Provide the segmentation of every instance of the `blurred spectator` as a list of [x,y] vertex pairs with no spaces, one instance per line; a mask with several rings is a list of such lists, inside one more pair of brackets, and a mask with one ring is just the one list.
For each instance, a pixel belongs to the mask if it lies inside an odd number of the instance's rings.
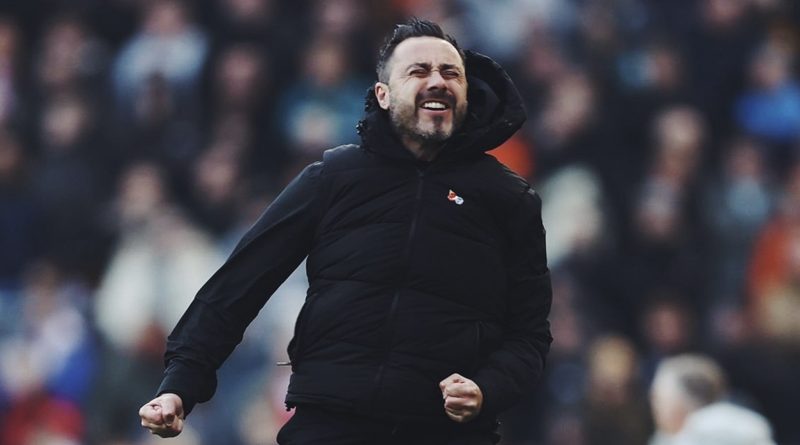
[[[73,138],[80,147],[81,155],[92,164],[96,174],[103,174],[96,180],[102,180],[102,188],[107,189],[112,183],[111,172],[102,172],[103,168],[113,162],[114,154],[106,145],[106,124],[110,122],[104,112],[109,105],[109,93],[106,83],[111,54],[105,42],[97,36],[78,15],[65,14],[57,14],[50,20],[45,21],[42,40],[38,44],[32,61],[35,92],[30,95],[32,105],[40,115],[46,113],[53,102],[63,98],[76,99],[85,110],[82,125],[72,124],[77,134]],[[70,120],[62,114],[61,118],[63,127],[68,127]],[[47,141],[38,141],[45,145]]]
[[646,398],[638,382],[637,355],[633,346],[625,337],[607,336],[595,339],[588,353],[588,381],[585,412],[587,444],[645,444],[651,427]]
[[741,127],[752,135],[760,137],[774,144],[766,153],[770,167],[780,174],[785,173],[785,167],[798,158],[797,154],[792,152],[792,144],[800,135],[800,86],[791,74],[792,58],[788,50],[774,43],[768,43],[757,52],[753,58],[750,66],[751,88],[740,97],[736,105],[736,118]]
[[533,35],[520,52],[520,77],[521,86],[520,91],[531,109],[538,109],[546,98],[547,88],[563,76],[567,75],[572,68],[565,49],[553,36],[544,33],[540,35]]
[[641,111],[645,112],[651,109],[656,109],[674,102],[687,99],[686,86],[686,68],[681,51],[672,41],[654,39],[644,46],[625,53],[619,58],[617,68],[621,84],[625,89],[642,92],[644,103],[640,104]]
[[209,106],[210,115],[207,119],[211,124],[209,139],[212,147],[225,147],[223,151],[234,157],[246,177],[258,178],[259,183],[272,186],[276,184],[287,155],[285,145],[273,129],[275,117],[275,88],[272,77],[271,62],[254,44],[233,44],[222,49],[214,59],[212,93]]
[[251,114],[263,106],[264,94],[268,92],[270,81],[269,65],[256,46],[245,44],[237,44],[225,48],[218,57],[215,64],[214,83],[214,110],[222,114],[233,113]]
[[698,2],[690,2],[686,7],[696,18],[685,33],[673,33],[676,37],[681,38],[687,61],[688,74],[692,80],[691,89],[692,103],[705,114],[713,135],[725,135],[731,128],[730,115],[737,94],[745,83],[747,59],[755,45],[759,26],[754,21],[754,15],[750,14],[750,0],[703,0]]
[[634,203],[632,219],[632,232],[629,236],[628,267],[625,286],[629,301],[638,301],[642,304],[646,304],[640,297],[648,295],[652,289],[667,288],[674,289],[699,306],[702,300],[696,296],[702,291],[704,242],[702,234],[703,227],[697,222],[701,204],[698,196],[699,176],[705,133],[705,127],[701,116],[693,107],[677,106],[662,111],[655,119],[651,166],[639,189],[639,195]]
[[73,91],[79,91],[83,94],[97,94],[102,91],[98,88],[106,69],[109,56],[107,49],[102,41],[93,36],[81,20],[73,16],[66,15],[56,17],[45,27],[42,43],[35,62],[37,78],[39,83],[39,94],[51,95]]
[[41,154],[32,171],[32,189],[42,208],[43,216],[47,222],[47,230],[43,233],[48,253],[71,273],[78,273],[88,277],[93,276],[101,266],[97,263],[103,258],[104,245],[107,241],[99,224],[99,209],[105,197],[102,171],[95,163],[91,151],[94,147],[94,114],[84,97],[70,93],[50,97],[43,110],[38,130],[41,148]]
[[659,366],[651,391],[651,402],[657,427],[657,433],[651,441],[651,445],[768,445],[773,444],[770,426],[764,417],[753,411],[723,400],[727,388],[723,373],[716,363],[704,356],[687,354],[664,360]]
[[342,144],[357,142],[358,138],[354,128],[363,113],[363,96],[370,83],[353,77],[355,73],[351,72],[348,49],[341,40],[323,40],[320,36],[312,40],[305,57],[303,75],[284,92],[279,101],[278,109],[281,116],[281,127],[284,132],[296,165],[305,165],[309,160],[318,158],[324,149]]
[[[545,180],[538,189],[543,199],[542,216],[547,228],[548,263],[552,269],[563,274],[566,281],[571,284],[565,288],[575,310],[585,316],[584,323],[589,335],[607,331],[629,332],[633,311],[631,304],[619,290],[619,269],[614,236],[610,231],[614,221],[608,214],[608,197],[603,189],[598,177],[591,169],[577,165],[563,168]],[[569,215],[582,215],[579,219]]]
[[[616,70],[616,82],[612,87],[619,90],[621,109],[615,113],[616,122],[607,123],[618,127],[625,145],[636,145],[649,138],[650,124],[662,110],[677,105],[686,103],[690,100],[687,61],[681,47],[673,40],[662,37],[650,37],[641,45],[637,45],[621,53],[614,62]],[[627,150],[617,156],[622,166],[617,165],[616,171],[622,175],[638,175],[645,169],[649,153],[644,150]]]
[[39,262],[27,271],[23,311],[14,334],[0,341],[0,394],[9,400],[10,406],[0,416],[0,438],[5,445],[25,445],[36,442],[75,444],[81,443],[84,432],[84,417],[82,410],[88,396],[96,370],[97,363],[95,344],[90,332],[84,313],[88,297],[87,290],[78,283],[68,281],[54,263]]
[[208,52],[208,39],[201,29],[192,22],[187,4],[179,0],[157,0],[144,4],[141,27],[120,51],[114,64],[113,81],[117,98],[122,109],[129,113],[134,107],[135,98],[142,94],[147,88],[150,81],[155,77],[161,78],[175,94],[177,102],[184,103],[192,99]]
[[604,155],[602,148],[596,143],[592,128],[595,109],[595,91],[588,78],[580,73],[564,73],[549,86],[549,94],[537,118],[538,126],[535,137],[537,150],[535,161],[538,175],[545,177],[561,166],[578,163],[588,163]]
[[731,141],[724,150],[726,154],[721,172],[706,183],[705,200],[706,218],[713,229],[712,260],[714,266],[713,278],[709,280],[711,296],[719,303],[732,303],[739,304],[743,303],[747,271],[756,237],[769,216],[773,206],[773,186],[763,155],[764,149],[757,141],[747,138],[739,138]]
[[240,163],[236,153],[221,147],[211,147],[198,160],[195,166],[192,186],[194,207],[197,219],[216,236],[220,236],[232,229],[237,217],[236,209],[242,197],[241,183],[238,181],[241,176]]
[[247,47],[252,51],[257,51],[260,58],[267,58],[272,61],[280,61],[280,68],[268,73],[268,77],[280,84],[291,82],[296,76],[295,67],[301,62],[303,53],[302,48],[307,38],[300,39],[296,36],[307,36],[310,28],[308,13],[313,10],[310,6],[311,0],[301,0],[290,2],[271,0],[213,0],[207,9],[211,19],[207,24],[207,28],[216,48],[220,48],[224,51],[231,47]]
[[143,159],[152,160],[167,171],[171,186],[175,189],[177,198],[182,201],[186,198],[185,184],[190,173],[190,164],[200,151],[201,134],[195,109],[182,108],[176,92],[161,75],[153,75],[143,87],[144,89],[135,100],[134,116],[121,127],[119,132],[123,137],[118,137],[118,156],[122,167]]
[[753,58],[750,69],[752,89],[742,96],[737,106],[737,116],[740,123],[745,129],[755,135],[782,142],[788,141],[800,135],[800,88],[791,74],[792,58],[787,48],[783,48],[771,43],[760,49]]
[[[569,167],[552,176],[541,187],[541,194],[545,197],[542,211],[544,224],[548,227],[547,241],[548,245],[548,261],[551,268],[556,267],[570,256],[585,250],[590,250],[597,245],[605,223],[602,204],[603,194],[596,176],[586,169]],[[582,214],[581,219],[573,219],[566,215]]]
[[155,165],[142,163],[133,165],[126,171],[121,183],[117,204],[119,239],[97,293],[96,316],[101,331],[117,350],[127,353],[133,353],[147,345],[142,343],[148,338],[150,328],[163,335],[170,331],[183,313],[205,277],[210,276],[220,262],[206,234],[191,225],[169,199],[169,193],[159,170]]
[[696,332],[695,320],[692,313],[684,302],[687,298],[664,291],[660,291],[647,298],[651,303],[644,309],[640,322],[641,335],[644,345],[643,370],[646,380],[651,380],[660,361],[667,357],[687,352],[695,346]]
[[785,186],[777,214],[772,217],[760,234],[756,245],[750,272],[750,294],[752,305],[759,317],[761,329],[772,338],[776,340],[782,339],[800,347],[800,333],[796,328],[796,317],[800,308],[800,231],[800,164],[796,164]]
[[636,3],[604,0],[587,0],[575,14],[578,20],[576,32],[580,41],[579,47],[580,55],[592,72],[602,78],[611,63],[623,46],[626,32],[628,26],[636,26],[641,20],[629,14],[631,7],[636,8]]
[[366,19],[363,14],[365,11],[362,7],[362,3],[358,0],[312,0],[312,25],[318,35],[330,39],[330,38],[343,40],[357,33],[363,26]]

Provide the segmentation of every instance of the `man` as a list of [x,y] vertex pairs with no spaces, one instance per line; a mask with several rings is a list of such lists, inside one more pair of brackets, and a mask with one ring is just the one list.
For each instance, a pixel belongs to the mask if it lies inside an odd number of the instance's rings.
[[722,400],[725,390],[725,378],[723,372],[713,360],[701,355],[684,354],[661,361],[652,384],[651,401],[657,432],[651,441],[650,445],[774,445],[769,424],[764,417],[753,411]]
[[358,126],[363,143],[327,150],[322,161],[308,166],[275,200],[246,235],[220,270],[205,284],[169,338],[165,374],[158,397],[140,409],[143,426],[164,437],[178,434],[193,404],[210,399],[216,386],[215,372],[241,338],[245,328],[272,293],[306,255],[310,287],[288,349],[293,372],[286,399],[287,408],[297,407],[294,415],[277,437],[280,444],[488,444],[496,441],[496,416],[530,391],[541,375],[551,340],[547,318],[552,301],[539,199],[526,183],[486,153],[511,136],[526,119],[520,96],[505,72],[486,56],[460,50],[456,42],[432,22],[413,20],[396,28],[379,53],[378,80],[367,96],[367,113]]

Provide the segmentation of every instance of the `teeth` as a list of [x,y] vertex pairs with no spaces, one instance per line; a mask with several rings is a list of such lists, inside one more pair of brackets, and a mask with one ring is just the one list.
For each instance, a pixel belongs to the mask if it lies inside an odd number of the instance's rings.
[[447,108],[448,107],[444,104],[439,102],[426,102],[422,104],[422,107],[427,109],[442,110]]

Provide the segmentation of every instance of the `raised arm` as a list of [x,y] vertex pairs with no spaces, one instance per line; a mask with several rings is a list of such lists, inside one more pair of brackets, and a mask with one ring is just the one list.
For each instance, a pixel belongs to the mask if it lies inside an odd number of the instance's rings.
[[[216,390],[216,371],[242,339],[244,331],[273,293],[309,252],[323,208],[321,180],[322,163],[316,163],[309,166],[285,188],[243,237],[225,263],[203,286],[168,338],[165,359],[166,372],[158,391],[159,397],[143,406],[140,412],[143,426],[164,437],[177,435],[175,425],[182,424],[182,418],[191,411],[195,404],[210,399]],[[171,411],[181,422],[171,421],[173,417],[162,415],[164,398],[168,395],[176,395],[179,401],[167,396],[170,409],[178,404],[182,412]]]

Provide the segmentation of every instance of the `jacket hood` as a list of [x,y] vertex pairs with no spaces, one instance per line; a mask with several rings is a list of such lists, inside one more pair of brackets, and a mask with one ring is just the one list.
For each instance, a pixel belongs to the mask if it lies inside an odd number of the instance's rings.
[[[467,50],[465,62],[468,84],[467,98],[468,102],[467,115],[460,129],[446,142],[440,157],[463,156],[485,152],[493,149],[500,145],[513,135],[522,125],[527,118],[520,94],[504,69],[492,59],[479,53]],[[357,128],[365,148],[389,156],[403,158],[413,158],[410,152],[404,148],[391,126],[387,112],[379,107],[372,86],[367,91],[365,102],[365,116],[358,124]]]

